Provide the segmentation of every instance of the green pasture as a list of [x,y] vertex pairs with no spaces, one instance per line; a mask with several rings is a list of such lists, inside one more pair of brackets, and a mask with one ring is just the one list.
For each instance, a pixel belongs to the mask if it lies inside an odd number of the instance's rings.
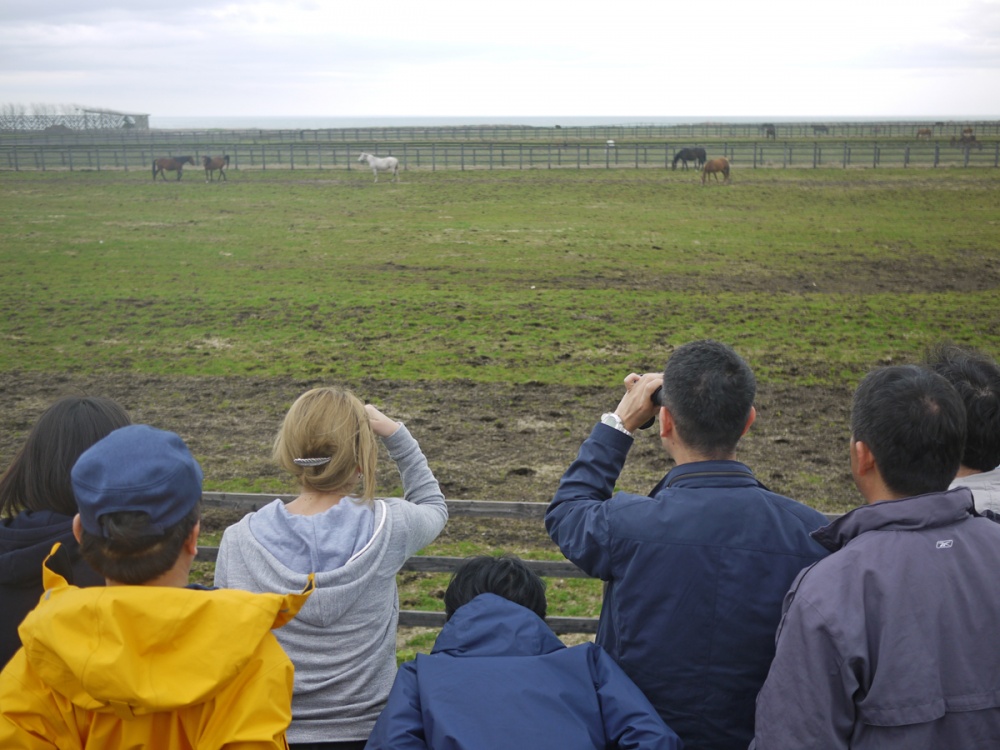
[[233,172],[227,184],[206,184],[199,169],[166,184],[135,172],[1,173],[0,370],[314,376],[600,384],[618,379],[625,368],[660,367],[669,346],[710,335],[735,344],[765,380],[798,384],[850,382],[876,362],[917,359],[927,344],[945,338],[995,351],[1000,302],[996,287],[1000,223],[1000,170],[734,170],[732,186],[701,186],[694,171],[568,170],[408,172],[399,184],[371,182],[370,172]]
[[[233,171],[225,184],[205,184],[198,169],[179,182],[155,182],[138,172],[0,172],[0,372],[131,372],[164,375],[235,375],[499,382],[608,386],[632,369],[660,368],[671,346],[708,335],[735,344],[764,381],[788,385],[851,385],[875,363],[919,360],[927,346],[944,338],[1000,354],[1000,170],[733,170],[733,185],[702,187],[694,171],[568,170],[404,172],[400,184],[372,183],[369,172]],[[600,610],[600,582],[568,579],[549,582],[550,612],[561,615],[594,615]],[[400,576],[402,607],[438,610],[447,575]],[[432,545],[425,554],[460,556],[492,550],[470,543]],[[400,658],[428,650],[436,633],[422,633],[401,645]],[[548,552],[523,548],[522,557],[546,556]],[[210,564],[200,564],[196,576],[211,576]]]

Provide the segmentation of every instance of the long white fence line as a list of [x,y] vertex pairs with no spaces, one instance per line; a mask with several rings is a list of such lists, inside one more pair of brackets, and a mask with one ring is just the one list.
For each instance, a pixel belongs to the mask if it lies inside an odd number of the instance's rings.
[[[447,500],[449,516],[484,517],[543,521],[547,503],[462,500]],[[208,507],[232,509],[247,513],[257,510],[277,498],[289,503],[296,495],[282,495],[206,492],[203,496],[203,506]],[[403,571],[452,573],[457,569],[464,558],[437,556],[414,556],[404,564]],[[588,578],[589,576],[568,560],[548,561],[525,560],[526,565],[541,577],[562,578]],[[546,621],[556,633],[596,633],[598,618],[547,617]],[[400,610],[399,625],[405,627],[442,627],[445,619],[445,613],[415,610]],[[213,562],[217,559],[218,547],[199,547],[199,560]],[[836,514],[826,514],[829,520],[836,518]]]

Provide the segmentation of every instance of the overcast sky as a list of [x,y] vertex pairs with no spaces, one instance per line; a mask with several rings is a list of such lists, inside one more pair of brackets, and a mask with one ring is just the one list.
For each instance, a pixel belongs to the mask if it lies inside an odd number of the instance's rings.
[[940,0],[933,2],[890,0],[673,0],[620,0],[604,3],[557,0],[505,0],[494,2],[423,0],[256,2],[209,0],[0,0],[0,104],[74,104],[148,114],[158,116],[511,116],[910,117],[1000,117],[1000,0]]

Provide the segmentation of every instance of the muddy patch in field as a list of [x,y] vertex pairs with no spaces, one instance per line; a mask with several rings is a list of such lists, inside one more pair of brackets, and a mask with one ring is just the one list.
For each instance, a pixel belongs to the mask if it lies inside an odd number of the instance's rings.
[[[549,502],[561,476],[602,412],[614,409],[622,392],[620,388],[565,388],[539,384],[480,384],[469,381],[427,382],[365,380],[343,384],[393,417],[405,422],[423,449],[448,499]],[[272,440],[289,405],[303,391],[323,381],[287,378],[159,377],[129,374],[83,376],[14,372],[0,377],[0,465],[7,466],[40,413],[59,396],[71,394],[98,395],[115,399],[128,409],[134,420],[180,433],[202,464],[208,489],[239,478],[267,492],[295,491],[269,459]],[[759,418],[740,446],[739,455],[769,488],[829,511],[842,511],[858,503],[847,461],[849,390],[824,387],[775,387],[762,384],[756,402]],[[638,434],[618,487],[646,493],[671,466],[654,428]],[[379,484],[383,494],[400,495],[400,479],[388,459],[380,463]],[[514,542],[521,536],[545,536],[539,522],[530,533],[513,522],[491,522],[483,533],[496,534],[508,527]]]

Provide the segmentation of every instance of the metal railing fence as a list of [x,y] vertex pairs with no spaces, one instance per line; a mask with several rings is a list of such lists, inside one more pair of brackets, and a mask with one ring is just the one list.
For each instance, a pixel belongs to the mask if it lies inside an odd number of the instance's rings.
[[344,145],[328,142],[278,143],[209,143],[191,141],[166,144],[70,145],[12,145],[0,140],[0,170],[25,171],[119,171],[152,173],[152,160],[165,156],[191,155],[197,164],[186,166],[185,172],[202,175],[201,156],[229,154],[231,170],[303,170],[358,171],[372,173],[356,160],[362,151],[398,157],[404,171],[567,169],[671,169],[678,150],[695,145],[705,146],[709,159],[725,155],[736,169],[756,168],[1000,167],[1000,139],[967,143],[937,140],[889,141],[842,141],[817,139],[808,141],[767,140],[704,142],[616,142],[613,147],[603,143],[518,143],[496,142],[446,143],[399,143],[387,149],[383,143],[361,142]]

